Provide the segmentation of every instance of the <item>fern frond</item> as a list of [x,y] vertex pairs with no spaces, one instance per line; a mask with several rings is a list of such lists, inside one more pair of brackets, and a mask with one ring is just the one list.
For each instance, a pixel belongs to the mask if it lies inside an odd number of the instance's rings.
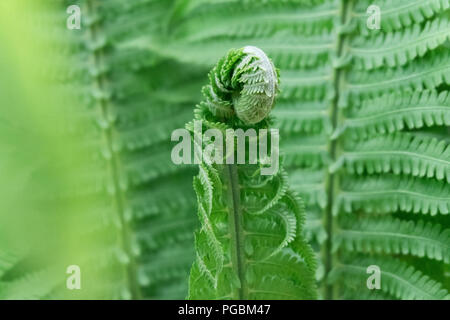
[[167,246],[175,245],[193,239],[192,231],[197,227],[197,221],[195,216],[186,216],[184,217],[180,216],[174,217],[173,215],[154,220],[150,220],[147,222],[142,221],[135,232],[135,235],[141,246],[145,249],[147,248],[153,250]]
[[[186,246],[180,245],[176,245],[171,248],[174,250],[161,250],[153,255],[152,255],[151,259],[141,261],[139,268],[139,284],[145,287],[148,287],[157,283],[159,284],[163,283],[167,286],[173,286],[173,282],[182,282],[185,292],[187,292],[187,284],[185,280],[188,276],[189,270],[189,266],[192,262],[193,253],[186,250]],[[193,235],[189,238],[183,241],[193,241]],[[178,258],[174,262],[174,257]]]
[[333,211],[335,215],[341,210],[349,213],[359,210],[381,213],[395,212],[399,210],[409,212],[435,215],[440,214],[445,215],[450,212],[450,189],[447,183],[425,179],[387,174],[380,176],[356,177],[347,177],[342,183],[342,191],[338,194]]
[[290,99],[300,99],[311,100],[323,98],[329,94],[333,90],[330,85],[331,76],[329,70],[325,69],[301,71],[295,70],[281,70],[283,75],[282,90],[279,98]]
[[296,192],[300,194],[306,205],[311,206],[316,205],[323,209],[327,206],[327,200],[326,189],[324,181],[327,173],[323,170],[315,170],[312,168],[302,169],[296,168],[290,169],[289,181],[292,187]]
[[440,141],[434,138],[421,137],[417,137],[413,134],[405,133],[397,133],[390,135],[384,135],[376,136],[368,140],[347,142],[344,151],[335,164],[331,168],[332,172],[343,166],[351,173],[363,174],[386,173],[391,172],[398,174],[413,175],[411,176],[434,178],[441,180],[446,179],[450,184],[450,145],[445,141]]
[[323,66],[329,59],[332,48],[332,37],[328,34],[321,34],[312,36],[302,36],[288,35],[284,37],[247,37],[232,39],[213,39],[206,42],[189,42],[181,39],[172,43],[168,43],[166,38],[160,39],[156,38],[142,37],[118,44],[118,50],[123,52],[136,51],[152,52],[156,55],[170,58],[181,64],[191,64],[210,67],[220,57],[220,53],[230,47],[237,46],[244,46],[249,43],[264,49],[264,51],[273,55],[273,60],[280,68],[287,69],[295,69],[319,66]]
[[[332,50],[332,39],[328,34],[311,37],[303,37],[300,41],[298,36],[289,37],[289,36],[282,37],[279,41],[277,37],[273,40],[268,39],[263,43],[261,45],[273,58],[274,63],[281,69],[285,69],[290,70],[311,68],[314,67],[319,68],[324,65],[329,61]],[[298,40],[293,43],[294,39]]]
[[[156,123],[148,124],[148,123],[137,126],[136,125],[128,130],[120,132],[117,138],[116,147],[117,150],[127,149],[133,151],[146,148],[166,140],[175,127],[177,129],[177,124],[182,128],[182,122],[186,117],[186,112],[177,112],[176,114],[172,114],[170,121],[166,118]],[[154,133],[148,134],[149,129]]]
[[[193,193],[185,192],[190,189],[192,185],[189,180],[183,179],[184,175],[188,175],[194,171],[189,170],[185,171],[180,170],[176,175],[163,176],[153,182],[154,184],[147,189],[139,190],[135,190],[129,199],[129,205],[132,215],[135,220],[139,220],[158,215],[169,215],[173,212],[179,212],[186,208],[186,209],[195,207],[195,198]],[[152,197],[148,197],[147,192],[151,189]],[[173,184],[179,185],[179,189],[173,189]]]
[[323,224],[323,219],[321,210],[319,208],[309,207],[307,209],[307,213],[304,231],[305,237],[308,241],[315,239],[319,244],[323,244],[328,237],[328,235]]
[[273,113],[280,128],[280,131],[290,134],[303,132],[308,133],[322,133],[320,132],[330,133],[332,129],[331,123],[328,114],[327,107],[325,103],[312,102],[294,103],[288,100],[289,101],[283,102],[279,101],[276,108]]
[[366,26],[367,16],[366,12],[368,7],[373,4],[378,5],[380,8],[382,13],[381,26],[382,29],[389,32],[394,30],[398,30],[408,26],[414,23],[421,23],[436,16],[437,15],[446,11],[450,8],[450,4],[449,0],[400,0],[396,1],[380,0],[375,1],[363,0],[356,3],[355,11],[354,15],[362,33],[367,33],[368,31]]
[[355,138],[360,138],[364,139],[371,135],[390,133],[407,129],[417,129],[425,127],[450,125],[450,95],[448,91],[437,92],[433,90],[413,91],[408,90],[399,92],[387,93],[375,98],[366,100],[360,104],[351,107],[342,125],[336,129],[335,135],[347,132]]
[[421,221],[416,222],[397,219],[391,217],[369,218],[362,218],[358,219],[346,217],[340,222],[334,241],[335,249],[342,248],[349,252],[356,252],[395,254],[411,255],[421,257],[425,257],[448,263],[450,262],[450,229],[443,230],[440,225]]
[[419,24],[415,24],[410,28],[393,33],[387,33],[366,38],[358,37],[353,43],[349,51],[353,57],[353,60],[359,68],[369,70],[386,65],[390,67],[402,66],[418,57],[423,57],[426,53],[435,49],[450,40],[450,21],[445,18],[439,18],[427,22],[423,27]]
[[[288,189],[286,175],[282,168],[273,175],[267,176],[261,175],[262,159],[258,158],[258,164],[227,164],[213,163],[200,165],[199,175],[194,178],[194,186],[198,199],[199,216],[202,227],[196,234],[196,248],[197,258],[191,270],[189,289],[189,299],[286,299],[310,299],[316,297],[314,276],[315,264],[313,251],[303,241],[304,210],[299,198]],[[267,117],[273,106],[278,84],[278,76],[272,63],[262,50],[251,47],[238,50],[232,50],[224,58],[219,61],[210,74],[210,83],[203,92],[205,101],[197,106],[196,118],[203,121],[208,118],[208,123],[218,122],[217,127],[234,128],[244,127],[257,128],[268,128],[271,119]],[[227,103],[230,112],[217,112],[217,106]],[[195,133],[195,129],[189,123],[186,127]]]
[[[216,6],[212,11],[202,10],[198,10],[195,12],[191,12],[188,19],[177,24],[172,21],[174,30],[173,33],[176,37],[181,37],[191,42],[207,41],[216,38],[231,38],[268,37],[280,34],[286,31],[290,31],[296,34],[316,34],[331,30],[333,19],[337,11],[335,3],[331,2],[325,2],[320,5],[309,8],[289,4],[285,2],[281,5],[278,3],[267,3],[263,6],[254,1],[247,3],[235,2],[231,5],[225,6]],[[223,16],[229,16],[226,20],[222,19]],[[204,28],[205,24],[211,27]]]
[[327,150],[327,136],[323,134],[315,135],[306,135],[300,138],[288,137],[281,141],[281,145],[285,158],[284,163],[288,166],[309,167],[315,169],[320,168],[325,164],[329,163],[330,159]]
[[[431,52],[427,55],[427,59],[415,60],[404,66],[393,69],[389,68],[381,68],[373,70],[369,73],[365,71],[359,71],[355,70],[349,74],[348,81],[348,88],[350,95],[356,99],[363,98],[372,98],[382,93],[397,90],[407,90],[405,89],[420,90],[427,89],[432,90],[441,85],[450,84],[450,62],[448,58],[448,53],[446,48],[440,48]],[[340,102],[340,106],[346,106],[345,100]]]
[[448,291],[443,288],[441,284],[404,262],[391,258],[372,257],[372,258],[356,259],[349,263],[342,263],[330,272],[330,282],[333,283],[337,281],[343,282],[356,288],[360,291],[368,291],[366,284],[368,276],[366,272],[367,268],[372,265],[376,265],[380,268],[381,274],[381,283],[380,285],[381,291],[397,298],[406,300],[417,299],[433,300],[438,299],[450,299]]

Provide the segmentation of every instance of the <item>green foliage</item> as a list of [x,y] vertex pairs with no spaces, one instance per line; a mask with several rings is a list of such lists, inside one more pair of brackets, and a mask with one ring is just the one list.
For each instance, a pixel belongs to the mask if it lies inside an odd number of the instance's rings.
[[364,138],[378,134],[392,133],[406,129],[420,129],[424,127],[443,126],[449,126],[449,121],[447,111],[450,99],[448,91],[436,92],[438,91],[420,90],[418,91],[412,91],[387,93],[375,98],[362,101],[360,105],[356,108],[349,108],[346,114],[346,118],[336,131],[338,133],[348,132],[356,141],[359,137]]
[[415,136],[407,133],[395,133],[391,135],[381,135],[372,139],[365,143],[358,141],[353,141],[349,142],[341,156],[331,168],[336,171],[339,166],[343,166],[351,173],[363,174],[366,172],[370,174],[392,172],[395,174],[411,175],[417,177],[424,177],[433,178],[450,182],[450,165],[449,160],[450,148],[446,142],[435,138]]
[[342,190],[336,198],[334,213],[336,214],[340,211],[344,211],[350,213],[362,209],[368,212],[383,213],[392,213],[398,211],[435,215],[439,214],[444,215],[450,213],[449,193],[448,184],[436,181],[432,183],[428,183],[422,179],[401,176],[389,174],[385,174],[380,176],[373,175],[368,177],[360,176],[350,176],[342,182],[341,188]]
[[450,230],[448,229],[443,230],[439,224],[434,225],[430,222],[425,222],[421,220],[417,222],[397,219],[388,216],[381,218],[355,219],[345,218],[340,223],[340,230],[337,231],[336,236],[335,247],[344,246],[348,251],[365,252],[372,252],[390,254],[409,254],[420,257],[425,257],[448,263],[450,258],[449,250]]
[[[42,185],[30,184],[16,192],[19,198],[27,199],[38,194],[34,190],[46,190],[45,199],[38,208],[31,206],[24,209],[24,216],[19,214],[19,208],[8,208],[2,200],[1,217],[5,216],[9,229],[13,226],[4,212],[14,212],[26,222],[30,215],[39,213],[45,228],[39,229],[37,242],[30,234],[32,223],[22,226],[21,233],[26,235],[28,251],[22,254],[2,238],[4,229],[0,230],[0,253],[11,252],[19,256],[17,260],[5,260],[5,273],[0,279],[0,297],[5,299],[22,298],[62,298],[139,299],[185,298],[187,291],[187,280],[190,266],[194,258],[193,233],[197,223],[195,215],[195,197],[191,189],[192,169],[185,167],[177,167],[169,162],[171,146],[167,142],[172,130],[183,126],[192,113],[192,106],[197,99],[198,91],[187,88],[171,91],[175,84],[202,77],[203,73],[193,70],[176,79],[170,75],[178,69],[176,65],[150,52],[119,49],[119,44],[134,38],[143,32],[158,33],[162,30],[164,17],[169,14],[173,1],[105,1],[82,0],[57,2],[36,1],[27,13],[31,19],[27,21],[33,28],[28,35],[37,42],[37,49],[8,47],[14,53],[24,52],[37,53],[28,60],[36,63],[38,76],[34,80],[48,90],[47,94],[28,95],[30,100],[43,101],[35,107],[41,119],[50,97],[58,95],[57,105],[65,117],[54,117],[45,124],[54,136],[53,128],[62,128],[56,133],[67,143],[63,148],[53,147],[74,160],[65,166],[60,165],[60,158],[47,155],[41,162],[51,167],[61,167],[60,174],[62,181],[69,173],[74,176],[69,185],[66,181],[45,187],[46,173],[34,177]],[[82,273],[82,290],[67,290],[65,281],[67,277],[66,268],[72,264],[80,265]],[[80,5],[82,16],[82,30],[66,29],[67,7],[74,4]],[[39,236],[39,232],[59,243],[64,252],[64,257],[53,257],[51,248]],[[48,142],[37,135],[26,145],[15,139],[17,145],[42,147]],[[12,104],[21,110],[17,103],[9,104],[1,100],[2,111]],[[19,22],[24,12],[16,10],[13,15]],[[12,123],[26,123],[18,116],[13,116]],[[54,235],[47,230],[59,230],[65,235]],[[73,232],[73,242],[68,243],[65,237]],[[27,157],[40,164],[37,154]],[[26,1],[20,1],[24,10],[30,6]],[[68,220],[59,222],[54,220],[54,215]],[[15,169],[21,164],[30,164],[25,161],[16,162]],[[34,291],[33,286],[41,287],[41,292]],[[167,74],[165,79],[154,75]],[[38,279],[43,278],[42,284],[36,285]],[[25,165],[19,170],[27,173]]]
[[390,295],[398,299],[411,300],[415,299],[428,300],[438,300],[442,299],[449,300],[448,290],[442,288],[442,285],[413,267],[403,262],[392,259],[387,260],[386,258],[379,257],[356,259],[349,263],[345,263],[337,265],[330,274],[329,281],[332,283],[339,279],[339,281],[347,281],[349,287],[354,289],[353,296],[359,291],[358,285],[367,279],[366,267],[375,263],[382,265],[381,270],[381,291]]

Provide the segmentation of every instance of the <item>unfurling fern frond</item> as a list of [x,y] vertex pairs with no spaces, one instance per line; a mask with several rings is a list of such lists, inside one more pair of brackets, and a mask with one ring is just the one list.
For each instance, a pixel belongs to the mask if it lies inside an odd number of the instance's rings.
[[[271,175],[261,175],[267,164],[263,157],[258,157],[254,164],[223,164],[224,155],[217,161],[210,161],[211,154],[205,151],[212,145],[204,142],[200,145],[194,136],[199,133],[191,122],[187,127],[193,133],[195,148],[202,148],[205,163],[201,164],[198,176],[194,178],[194,186],[198,199],[198,213],[202,228],[196,232],[196,260],[191,270],[189,289],[189,299],[316,299],[314,274],[316,263],[311,249],[303,239],[304,210],[300,198],[288,188],[285,174],[282,168]],[[202,122],[202,128],[214,128],[223,133],[231,129],[243,128],[248,130],[263,129],[267,130],[272,122],[269,113],[273,107],[278,85],[278,77],[276,69],[264,52],[254,46],[231,51],[220,60],[209,75],[210,83],[202,89],[205,100],[198,105],[195,111],[195,119]],[[213,156],[216,156],[223,144],[214,141]],[[245,143],[238,152],[249,150]],[[235,156],[235,149],[226,156]],[[272,151],[272,157],[279,156]],[[232,145],[236,145],[233,136]],[[253,141],[260,141],[261,136]]]

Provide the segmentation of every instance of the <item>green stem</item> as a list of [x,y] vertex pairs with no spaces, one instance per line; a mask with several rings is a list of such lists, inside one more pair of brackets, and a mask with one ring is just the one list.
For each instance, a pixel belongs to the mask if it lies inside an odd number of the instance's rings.
[[228,214],[229,230],[231,238],[231,257],[232,267],[240,282],[240,288],[237,290],[236,299],[244,299],[247,295],[247,288],[245,278],[245,262],[244,239],[243,219],[240,202],[240,191],[237,168],[237,164],[226,165],[226,171],[228,179],[228,196],[231,201],[229,208]]
[[[328,204],[327,206],[325,220],[325,226],[328,236],[323,254],[326,276],[329,274],[333,267],[336,258],[332,251],[332,244],[335,225],[332,209],[335,197],[335,194],[339,184],[337,175],[333,173],[329,175],[327,187]],[[332,78],[334,87],[335,95],[332,101],[330,109],[332,126],[334,131],[338,126],[341,115],[338,106],[341,90],[342,92],[345,81],[345,72],[342,66],[334,68]],[[339,13],[340,17],[340,25],[346,25],[349,21],[350,13],[352,6],[351,0],[341,0],[340,3]],[[337,35],[335,46],[337,59],[341,58],[346,54],[345,50],[348,39],[345,34],[341,33]],[[337,138],[331,141],[329,148],[329,152],[332,164],[336,160],[339,147]],[[332,300],[335,295],[335,288],[329,284],[325,284],[324,298]],[[328,281],[326,277],[324,281]]]

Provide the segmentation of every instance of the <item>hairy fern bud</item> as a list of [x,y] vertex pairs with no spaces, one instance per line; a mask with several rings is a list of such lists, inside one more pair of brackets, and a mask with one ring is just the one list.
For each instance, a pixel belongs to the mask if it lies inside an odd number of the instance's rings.
[[235,115],[245,124],[249,125],[257,123],[261,121],[268,116],[274,104],[274,100],[278,89],[278,77],[277,72],[272,62],[262,50],[253,46],[247,46],[238,50],[231,50],[225,57],[221,59],[209,74],[210,83],[203,88],[203,94],[207,100],[203,104],[210,110],[213,115],[225,119],[229,119]]

